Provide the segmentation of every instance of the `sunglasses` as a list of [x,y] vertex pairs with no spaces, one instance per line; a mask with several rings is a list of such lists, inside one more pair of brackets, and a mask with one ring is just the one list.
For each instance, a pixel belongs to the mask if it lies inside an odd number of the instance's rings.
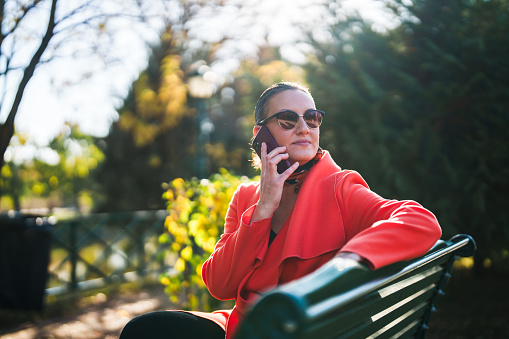
[[299,117],[302,117],[309,128],[314,129],[318,128],[322,123],[323,117],[325,114],[325,112],[318,110],[310,110],[306,111],[303,115],[300,115],[295,112],[290,110],[286,110],[275,114],[271,116],[260,121],[257,125],[263,125],[267,123],[270,119],[276,118],[279,124],[282,128],[286,130],[290,130],[294,128],[297,124]]

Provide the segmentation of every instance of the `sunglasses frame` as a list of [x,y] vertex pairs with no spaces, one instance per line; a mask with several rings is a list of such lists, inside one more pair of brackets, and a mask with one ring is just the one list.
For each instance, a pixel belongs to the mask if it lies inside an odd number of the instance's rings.
[[302,117],[306,123],[307,126],[311,129],[315,129],[320,127],[321,125],[321,121],[320,124],[316,127],[311,127],[304,118],[305,114],[309,112],[318,112],[322,114],[322,120],[324,115],[325,117],[325,112],[320,110],[315,109],[311,109],[306,111],[303,115],[299,115],[299,114],[293,111],[289,110],[285,110],[277,113],[267,118],[261,120],[258,124],[259,125],[263,125],[267,123],[269,121],[274,118],[278,118],[281,114],[290,112],[298,116],[297,121],[294,126],[290,129],[288,129],[284,128],[278,120],[278,125],[282,128],[286,130],[290,130],[294,129],[298,122],[299,117]]

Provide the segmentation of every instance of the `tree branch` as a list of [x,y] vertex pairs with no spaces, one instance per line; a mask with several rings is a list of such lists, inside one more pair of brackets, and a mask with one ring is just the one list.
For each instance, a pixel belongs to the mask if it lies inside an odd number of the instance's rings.
[[[1,46],[5,38],[7,37],[14,32],[24,18],[30,10],[36,7],[42,0],[34,0],[31,4],[24,6],[21,7],[22,14],[14,20],[15,22],[13,26],[9,31],[4,34],[4,33],[0,31],[0,46]],[[4,16],[4,10],[5,0],[2,0],[0,8],[1,14],[0,18],[1,18],[0,22],[3,24]]]
[[9,114],[5,122],[0,129],[0,156],[0,168],[2,168],[4,163],[3,155],[7,148],[14,133],[14,121],[20,105],[25,89],[33,75],[37,66],[39,63],[44,52],[48,46],[50,41],[54,35],[56,7],[58,0],[52,0],[49,19],[46,32],[37,51],[34,54],[28,66],[25,68],[23,76],[21,80]]

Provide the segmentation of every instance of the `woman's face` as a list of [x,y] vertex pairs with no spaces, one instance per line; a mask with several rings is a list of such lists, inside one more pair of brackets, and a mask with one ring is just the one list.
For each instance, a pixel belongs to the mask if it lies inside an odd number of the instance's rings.
[[[319,128],[312,129],[308,127],[303,118],[299,117],[297,124],[292,130],[286,130],[279,126],[277,119],[271,119],[265,124],[275,139],[279,146],[286,146],[286,151],[289,155],[289,163],[299,162],[302,165],[309,161],[315,156],[319,146]],[[309,95],[300,90],[286,90],[273,96],[267,103],[267,113],[266,118],[282,111],[291,110],[302,116],[308,110],[316,108],[312,99]]]

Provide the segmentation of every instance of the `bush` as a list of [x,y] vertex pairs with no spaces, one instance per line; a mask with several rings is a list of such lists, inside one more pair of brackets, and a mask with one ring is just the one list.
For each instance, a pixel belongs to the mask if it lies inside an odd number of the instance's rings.
[[199,180],[195,178],[191,180],[176,179],[168,184],[168,188],[163,197],[168,203],[169,214],[165,222],[166,231],[160,238],[160,243],[171,243],[166,254],[174,268],[173,272],[168,272],[161,275],[160,282],[166,286],[165,291],[169,296],[171,302],[176,303],[187,309],[208,311],[218,306],[218,301],[210,295],[204,285],[201,275],[201,268],[203,263],[213,251],[215,245],[223,231],[225,217],[229,203],[238,185],[252,180],[244,176],[240,177],[230,174],[226,169],[221,169],[219,173],[213,175],[208,179]]

